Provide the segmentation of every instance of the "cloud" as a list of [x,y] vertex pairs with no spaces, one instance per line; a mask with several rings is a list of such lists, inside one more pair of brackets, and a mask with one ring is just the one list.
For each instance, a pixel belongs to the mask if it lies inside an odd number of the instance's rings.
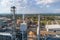
[[11,2],[11,0],[6,1],[8,0],[2,0],[0,3],[0,13],[6,13],[10,12]]
[[55,9],[54,8],[53,13],[60,13],[60,9]]
[[[59,12],[59,10],[57,9],[57,7],[55,7],[54,3],[57,4],[56,2],[59,2],[59,0],[1,0],[1,2],[0,2],[0,14],[2,12],[2,13],[10,13],[10,7],[14,5],[16,6],[16,11],[17,13],[43,13],[44,12],[44,13],[52,12],[53,11],[53,12],[56,11],[56,12]],[[51,7],[51,4],[53,4],[53,7]],[[59,5],[59,4],[58,5]],[[54,8],[53,7],[54,7]],[[60,7],[59,8],[60,8]],[[55,9],[55,10],[54,10]]]
[[27,0],[16,0],[15,3],[16,6],[21,6],[19,7],[23,6],[26,6],[27,2]]
[[0,13],[12,13],[10,11],[12,6],[16,6],[16,11],[17,13],[21,12],[22,13],[27,12],[25,11],[27,8],[26,9],[27,5],[27,0],[1,0],[0,3]]
[[26,9],[27,5],[27,0],[17,0],[15,1],[16,11],[18,13],[23,13],[27,11],[25,11],[27,8]]
[[2,0],[1,2],[1,6],[11,6],[12,4],[12,0]]
[[57,2],[59,2],[59,0],[35,0],[37,5],[39,5],[48,7],[52,6],[50,5],[53,4]]
[[44,5],[49,4],[55,2],[52,0],[36,0],[37,4],[43,4]]

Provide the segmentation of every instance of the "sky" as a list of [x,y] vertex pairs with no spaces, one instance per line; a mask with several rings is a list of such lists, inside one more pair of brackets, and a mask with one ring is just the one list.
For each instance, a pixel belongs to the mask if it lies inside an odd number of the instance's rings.
[[16,13],[37,13],[35,14],[40,13],[60,13],[60,0],[0,0],[0,13],[11,13],[11,11],[10,11],[12,6],[15,6],[16,8]]

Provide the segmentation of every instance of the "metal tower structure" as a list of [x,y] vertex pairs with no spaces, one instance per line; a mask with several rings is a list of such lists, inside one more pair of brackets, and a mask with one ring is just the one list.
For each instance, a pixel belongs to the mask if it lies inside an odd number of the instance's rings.
[[15,11],[16,7],[14,6],[12,6],[11,9],[11,11],[13,15],[13,22],[12,20],[13,25],[12,29],[12,33],[16,38],[16,22]]

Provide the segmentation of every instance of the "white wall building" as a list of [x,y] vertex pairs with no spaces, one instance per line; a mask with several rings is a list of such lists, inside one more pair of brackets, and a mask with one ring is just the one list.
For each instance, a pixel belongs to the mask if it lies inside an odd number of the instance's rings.
[[46,30],[49,31],[60,31],[60,25],[56,24],[54,25],[45,25]]

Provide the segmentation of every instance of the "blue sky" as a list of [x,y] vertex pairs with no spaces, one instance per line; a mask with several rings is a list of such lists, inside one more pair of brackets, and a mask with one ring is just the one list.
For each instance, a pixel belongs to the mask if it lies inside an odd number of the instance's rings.
[[60,13],[60,0],[0,0],[0,13],[11,13],[10,8],[12,6],[16,6],[16,13]]

